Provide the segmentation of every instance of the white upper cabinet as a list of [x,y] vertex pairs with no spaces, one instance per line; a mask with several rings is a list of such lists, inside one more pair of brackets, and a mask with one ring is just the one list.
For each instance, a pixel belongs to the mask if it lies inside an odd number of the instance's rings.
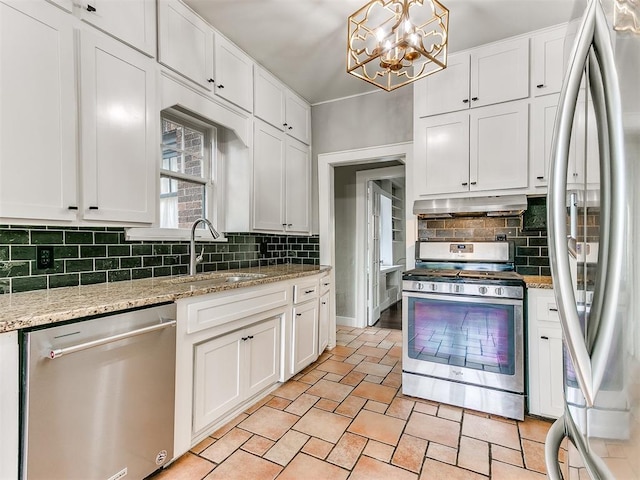
[[262,68],[256,65],[255,70],[255,86],[254,115],[309,146],[311,140],[311,110],[309,104],[290,90],[278,80]]
[[247,111],[251,112],[253,107],[253,61],[241,50],[222,36],[216,33],[215,38],[215,93],[221,97],[242,108]]
[[76,172],[76,86],[74,73],[73,40],[73,17],[57,7],[45,2],[0,2],[0,217],[70,221],[76,219],[78,206]]
[[484,106],[524,98],[529,95],[529,42],[528,37],[496,43],[452,56],[449,60],[447,68],[416,83],[415,92],[416,115],[420,117]]
[[560,92],[567,63],[565,44],[565,38],[567,34],[567,27],[564,25],[553,29],[545,31],[532,36],[532,60],[531,91],[533,96],[541,96]]
[[214,89],[214,47],[213,43],[214,29],[179,0],[158,0],[158,58],[159,62],[210,91]]
[[150,56],[155,57],[156,51],[156,0],[81,0],[79,4],[81,18],[86,22],[100,29]]
[[310,223],[311,199],[309,193],[311,189],[311,167],[309,147],[306,145],[293,139],[287,139],[286,143],[285,158],[285,201],[284,205],[285,209],[286,232],[307,233],[312,229]]
[[285,96],[286,88],[283,84],[264,69],[258,65],[254,65],[254,115],[277,128],[282,128],[285,121]]
[[159,130],[154,109],[156,72],[154,60],[108,37],[84,30],[81,39],[81,121],[83,181],[83,217],[90,220],[136,222],[153,222],[155,214],[156,159],[158,158]]

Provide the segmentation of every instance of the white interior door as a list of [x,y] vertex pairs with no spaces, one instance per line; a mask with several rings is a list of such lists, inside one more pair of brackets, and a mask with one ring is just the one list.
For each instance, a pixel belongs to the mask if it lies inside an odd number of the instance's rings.
[[367,305],[367,324],[370,326],[376,323],[380,317],[380,213],[381,195],[385,194],[384,190],[372,181],[368,182],[367,197],[367,236],[368,240],[367,247],[367,282],[368,286]]

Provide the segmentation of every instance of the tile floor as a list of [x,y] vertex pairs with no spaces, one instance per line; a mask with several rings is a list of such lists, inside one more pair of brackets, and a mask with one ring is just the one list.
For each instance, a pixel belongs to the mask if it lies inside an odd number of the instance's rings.
[[550,423],[532,417],[520,422],[401,395],[401,331],[376,328],[357,329],[338,327],[336,348],[322,354],[316,362],[213,434],[156,476],[152,480],[277,479],[423,480],[428,479],[545,479],[544,443]]

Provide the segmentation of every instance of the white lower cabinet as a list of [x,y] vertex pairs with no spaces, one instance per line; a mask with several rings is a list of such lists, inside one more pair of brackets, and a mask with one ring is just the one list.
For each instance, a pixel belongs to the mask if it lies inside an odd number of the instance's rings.
[[19,441],[19,355],[18,330],[0,334],[0,386],[0,427],[0,475],[0,479],[18,479]]
[[292,374],[295,374],[316,360],[318,356],[318,304],[317,300],[314,300],[294,306],[292,320],[293,324],[292,337]]
[[562,332],[557,310],[553,289],[528,289],[527,293],[528,327],[528,355],[529,413],[551,418],[559,418],[563,413],[564,406],[563,379],[563,351]]
[[279,317],[275,317],[244,329],[217,337],[194,347],[194,400],[193,431],[198,432],[216,420],[246,399],[277,381],[279,373],[279,360],[280,332]]

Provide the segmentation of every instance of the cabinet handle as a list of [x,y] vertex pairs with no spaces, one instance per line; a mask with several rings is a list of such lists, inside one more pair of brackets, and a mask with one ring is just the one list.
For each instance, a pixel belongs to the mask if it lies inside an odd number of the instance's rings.
[[478,99],[478,97],[472,97],[471,101],[472,100],[473,101],[477,101]]
[[469,185],[468,184],[468,182],[464,182],[460,185],[465,186]]
[[89,210],[97,210],[100,208],[97,206],[89,206]]
[[292,227],[292,225],[290,222],[288,225],[287,223],[287,227]]
[[296,313],[296,317],[297,315],[298,317],[302,315],[301,313]]
[[539,180],[543,180],[544,178],[544,176],[537,176],[536,178]]
[[215,83],[215,80],[213,78],[209,78],[208,80],[207,78],[207,82],[211,83]]
[[549,308],[549,311],[556,312],[559,310],[556,308]]
[[294,128],[292,126],[288,126],[288,130],[292,130]]
[[241,340],[243,341],[245,341],[249,338],[247,337],[242,337]]
[[472,185],[476,185],[478,183],[474,181],[474,182],[469,183]]
[[549,338],[546,336],[541,336],[540,338],[544,340],[548,340]]
[[286,127],[289,125],[287,123],[283,123],[283,126]]
[[246,338],[251,339],[255,338],[254,337],[253,335],[250,335]]
[[469,103],[469,99],[463,99],[463,101],[462,102],[466,104],[467,103]]
[[286,223],[282,223],[282,226],[285,227],[288,225]]
[[225,85],[219,84],[221,85],[217,85],[217,88],[222,89],[226,88],[223,86]]
[[78,210],[78,207],[76,206],[68,206],[68,210]]
[[304,293],[307,294],[313,293],[315,291],[312,289],[310,290],[305,290]]
[[89,4],[87,4],[86,10],[89,12],[96,12],[96,8],[93,6]]
[[535,85],[537,86],[535,87],[540,89],[545,87],[545,85],[543,84],[542,84]]
[[328,286],[331,284],[329,283],[323,283],[324,286]]

